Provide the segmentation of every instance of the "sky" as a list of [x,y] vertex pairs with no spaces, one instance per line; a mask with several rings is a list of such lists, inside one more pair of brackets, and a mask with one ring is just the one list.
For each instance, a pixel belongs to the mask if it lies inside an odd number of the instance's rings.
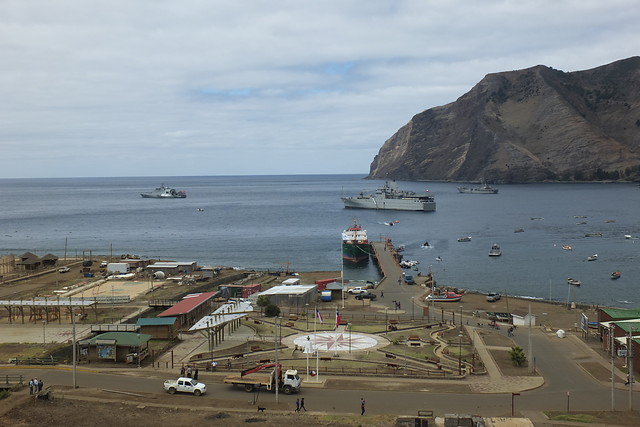
[[544,65],[567,72],[589,69],[640,54],[640,3],[636,0],[233,0],[0,0],[0,178],[323,174],[366,173],[383,143],[420,111],[450,103],[466,93],[487,74]]

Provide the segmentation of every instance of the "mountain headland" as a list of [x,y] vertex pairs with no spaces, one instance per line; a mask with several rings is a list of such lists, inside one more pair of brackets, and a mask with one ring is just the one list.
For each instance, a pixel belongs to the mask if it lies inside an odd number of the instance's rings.
[[640,58],[633,57],[588,70],[565,72],[541,65],[521,70],[488,74],[467,93],[452,103],[432,108],[417,114],[385,142],[372,162],[368,178],[375,179],[477,181],[484,180],[495,183],[520,183],[550,181],[640,181]]

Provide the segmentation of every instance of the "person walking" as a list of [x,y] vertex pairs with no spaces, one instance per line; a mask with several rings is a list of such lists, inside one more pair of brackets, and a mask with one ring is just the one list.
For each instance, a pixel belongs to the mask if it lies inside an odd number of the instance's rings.
[[365,401],[362,397],[361,399],[360,405],[361,407],[361,415],[364,415],[365,411]]
[[384,296],[384,292],[382,290],[381,292],[381,298],[385,297]]
[[35,380],[31,379],[29,381],[29,387],[30,395],[32,395],[34,391],[34,381]]
[[300,399],[296,399],[295,406],[296,404],[296,407],[295,412],[299,412],[300,410]]
[[193,379],[198,380],[199,370],[197,367],[194,372]]
[[306,413],[307,410],[305,406],[305,399],[303,398],[301,398],[300,403],[300,408],[299,408],[300,410],[304,409]]
[[185,375],[185,369],[183,365],[180,370],[180,377],[184,377]]
[[188,378],[191,378],[192,376],[192,370],[191,366],[188,366],[186,370],[186,374]]

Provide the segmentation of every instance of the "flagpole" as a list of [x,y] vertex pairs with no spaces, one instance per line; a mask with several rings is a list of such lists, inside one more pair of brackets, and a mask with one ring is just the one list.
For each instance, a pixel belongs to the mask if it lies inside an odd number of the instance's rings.
[[316,314],[314,317],[314,344],[316,355],[316,378],[315,382],[319,382],[319,351],[317,345],[317,324],[318,314],[319,312],[316,305]]

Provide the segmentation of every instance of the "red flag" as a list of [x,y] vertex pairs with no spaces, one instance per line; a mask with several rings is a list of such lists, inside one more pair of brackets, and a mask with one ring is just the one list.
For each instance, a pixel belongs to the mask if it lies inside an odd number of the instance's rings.
[[316,308],[316,317],[319,321],[322,325],[323,323],[323,318],[317,307]]
[[336,323],[335,328],[337,329],[340,324],[341,320],[341,317],[339,312],[337,308],[336,311]]

